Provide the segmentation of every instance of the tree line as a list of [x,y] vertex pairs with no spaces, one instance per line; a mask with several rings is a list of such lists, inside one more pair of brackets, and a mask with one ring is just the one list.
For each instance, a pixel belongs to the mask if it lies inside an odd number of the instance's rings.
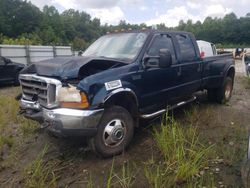
[[[130,24],[123,20],[122,19],[118,25],[101,25],[100,19],[92,18],[87,12],[72,9],[66,10],[61,13],[53,6],[44,6],[42,10],[41,10],[30,2],[19,0],[0,0],[0,43],[5,44],[19,44],[42,45],[71,45],[76,50],[83,50],[91,43],[103,34],[117,30],[128,29],[135,29],[150,28],[145,24]],[[158,24],[156,28],[163,30],[175,30],[188,31],[194,33],[197,39],[207,40],[222,46],[250,46],[250,12],[244,17],[237,18],[237,17],[234,13],[230,13],[223,18],[215,18],[207,17],[203,23],[199,21],[193,23],[191,19],[186,22],[181,20],[178,26],[170,28],[163,24]]]

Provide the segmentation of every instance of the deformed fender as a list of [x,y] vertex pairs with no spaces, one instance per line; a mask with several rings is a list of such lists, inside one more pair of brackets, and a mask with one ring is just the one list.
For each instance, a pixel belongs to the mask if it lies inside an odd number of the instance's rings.
[[99,91],[97,95],[96,93],[96,95],[92,102],[92,105],[96,106],[99,105],[97,106],[102,106],[109,100],[115,96],[119,94],[126,93],[130,95],[135,99],[136,104],[137,108],[139,106],[139,102],[136,94],[132,89],[125,87],[120,87],[122,88],[118,88],[109,92],[107,92],[105,88],[103,88],[100,90]]
[[132,89],[128,88],[119,88],[115,90],[114,90],[111,92],[104,98],[103,103],[104,103],[110,99],[112,97],[117,94],[124,93],[128,93],[132,95],[135,99],[137,107],[139,105],[138,102],[138,101],[137,97],[135,93]]

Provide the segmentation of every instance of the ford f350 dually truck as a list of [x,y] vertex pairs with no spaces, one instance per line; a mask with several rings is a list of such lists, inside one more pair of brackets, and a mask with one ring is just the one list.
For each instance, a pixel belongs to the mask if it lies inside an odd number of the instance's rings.
[[99,156],[107,157],[119,154],[124,151],[133,138],[134,128],[138,126],[139,120],[158,116],[170,109],[178,107],[195,99],[193,93],[202,90],[207,90],[209,99],[222,103],[226,102],[230,99],[233,87],[235,72],[234,60],[231,54],[201,58],[195,37],[191,33],[183,32],[166,32],[147,30],[133,31],[112,33],[101,37],[96,41],[83,53],[82,57],[73,57],[57,58],[32,64],[22,71],[19,78],[22,89],[21,110],[25,117],[38,121],[51,132],[57,135],[68,136],[78,136],[87,137],[91,147]]

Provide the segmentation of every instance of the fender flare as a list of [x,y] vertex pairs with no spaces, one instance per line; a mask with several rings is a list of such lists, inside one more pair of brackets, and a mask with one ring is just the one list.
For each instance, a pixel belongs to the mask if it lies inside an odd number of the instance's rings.
[[103,99],[102,103],[104,104],[106,102],[111,98],[118,94],[124,93],[128,93],[133,96],[136,102],[136,105],[138,108],[139,104],[137,96],[133,90],[129,88],[119,88],[117,89],[116,89],[112,91]]
[[234,65],[230,65],[226,70],[223,77],[223,79],[224,81],[227,76],[230,69],[233,68],[234,70],[234,76],[235,74],[235,70],[236,72],[235,67]]

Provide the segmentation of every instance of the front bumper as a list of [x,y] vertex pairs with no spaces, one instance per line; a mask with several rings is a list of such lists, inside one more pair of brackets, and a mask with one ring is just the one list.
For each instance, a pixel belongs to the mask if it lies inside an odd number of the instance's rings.
[[103,114],[104,109],[90,110],[80,110],[64,108],[51,109],[47,109],[40,106],[37,103],[28,101],[21,99],[21,108],[23,109],[25,117],[31,119],[38,121],[43,124],[43,127],[46,127],[50,131],[55,134],[59,136],[86,136],[90,137],[96,135],[98,125],[101,118]]

